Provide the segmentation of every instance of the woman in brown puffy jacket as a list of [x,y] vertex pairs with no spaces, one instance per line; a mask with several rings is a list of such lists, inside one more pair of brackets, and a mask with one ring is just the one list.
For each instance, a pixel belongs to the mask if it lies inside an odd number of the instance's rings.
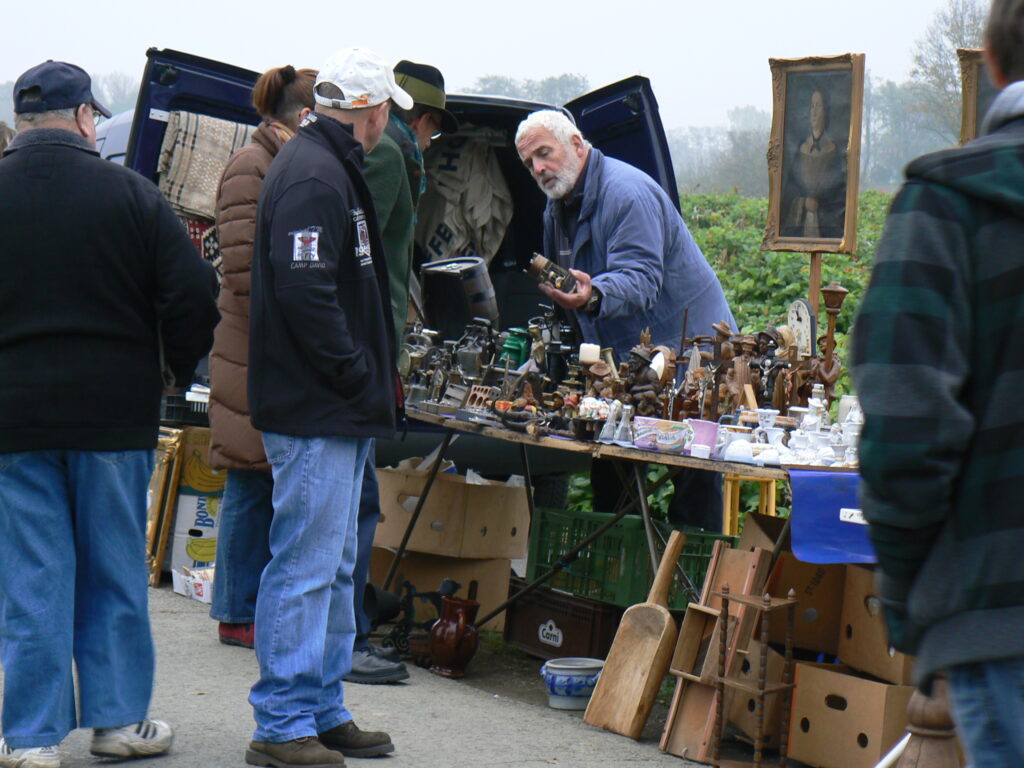
[[227,470],[227,482],[221,505],[216,559],[217,570],[210,616],[219,622],[220,642],[253,648],[253,625],[257,593],[262,570],[270,557],[268,537],[272,512],[272,478],[259,433],[250,425],[246,382],[248,357],[250,278],[257,205],[261,184],[274,157],[312,108],[316,71],[288,66],[268,70],[256,82],[252,95],[254,105],[262,119],[249,145],[232,155],[220,181],[216,217],[221,252],[223,279],[218,302],[221,319],[216,329],[210,360],[211,386],[209,413],[212,432],[210,458],[212,467]]

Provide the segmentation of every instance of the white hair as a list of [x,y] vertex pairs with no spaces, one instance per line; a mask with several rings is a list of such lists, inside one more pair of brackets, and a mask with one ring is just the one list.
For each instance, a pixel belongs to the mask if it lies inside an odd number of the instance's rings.
[[582,135],[579,129],[565,113],[557,110],[543,110],[532,113],[519,124],[515,138],[515,144],[518,146],[524,137],[530,132],[536,129],[541,128],[548,130],[561,145],[568,146],[573,136],[578,136],[583,142],[585,147],[589,149],[591,145]]
[[38,112],[27,112],[15,114],[15,125],[18,130],[22,130],[26,127],[30,126],[34,127],[54,121],[61,121],[75,123],[76,121],[77,108],[62,108],[60,109]]

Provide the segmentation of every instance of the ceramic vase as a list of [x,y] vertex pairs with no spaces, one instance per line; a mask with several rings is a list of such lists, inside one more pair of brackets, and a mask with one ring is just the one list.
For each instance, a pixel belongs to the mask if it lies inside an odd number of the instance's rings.
[[454,678],[464,677],[466,667],[473,657],[478,647],[478,632],[474,624],[480,606],[478,602],[445,595],[442,599],[442,615],[430,630],[430,648],[431,662],[430,671],[443,677]]

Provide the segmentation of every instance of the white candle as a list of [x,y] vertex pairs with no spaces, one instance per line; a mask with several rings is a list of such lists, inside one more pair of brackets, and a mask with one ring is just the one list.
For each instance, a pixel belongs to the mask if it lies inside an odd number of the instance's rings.
[[600,361],[600,347],[598,344],[584,343],[580,345],[579,356],[579,362],[583,365],[589,365]]

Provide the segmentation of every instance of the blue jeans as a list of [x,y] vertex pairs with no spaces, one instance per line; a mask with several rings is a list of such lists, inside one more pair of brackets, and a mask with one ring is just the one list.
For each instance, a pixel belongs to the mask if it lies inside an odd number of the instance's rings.
[[357,557],[353,577],[356,630],[354,650],[366,650],[369,646],[370,621],[363,608],[365,588],[368,578],[371,555],[375,533],[380,514],[379,490],[376,477],[374,440],[371,444],[363,474],[357,525]]
[[360,487],[370,443],[369,439],[341,437],[302,437],[263,433],[263,441],[273,473],[273,519],[270,530],[271,559],[262,574],[256,608],[255,645],[261,675],[249,694],[257,726],[253,738],[258,741],[281,742],[321,733],[352,719],[343,702],[342,678],[350,669],[355,628],[352,580],[356,557],[356,530]]
[[[115,727],[145,719],[152,690],[154,655],[148,615],[146,548],[146,500],[154,453],[148,450],[119,451],[41,450],[0,454],[0,660],[5,671],[2,726],[5,739],[15,749],[58,744],[75,727]],[[77,665],[80,711],[76,711],[72,661]]]
[[210,617],[218,621],[232,623],[252,623],[255,617],[257,594],[262,571],[270,559],[269,534],[273,511],[272,497],[273,479],[269,473],[247,470],[228,470],[225,490],[220,509],[216,561],[216,571]]
[[1024,765],[1024,657],[956,666],[946,670],[949,679],[950,701],[957,727],[973,768],[1019,768]]

